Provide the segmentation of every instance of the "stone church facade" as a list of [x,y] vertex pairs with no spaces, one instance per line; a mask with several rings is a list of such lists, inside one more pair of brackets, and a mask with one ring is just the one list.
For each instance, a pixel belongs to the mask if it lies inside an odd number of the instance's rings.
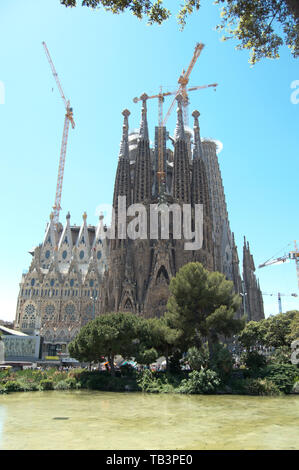
[[[184,237],[176,239],[174,235],[174,227],[170,227],[169,238],[165,240],[160,236],[156,238],[151,237],[149,231],[150,221],[147,219],[147,236],[142,239],[116,239],[110,241],[108,260],[108,269],[105,274],[101,288],[100,303],[100,312],[131,311],[146,317],[160,316],[164,313],[169,293],[170,280],[184,264],[193,261],[199,261],[209,270],[218,270],[234,283],[235,291],[247,299],[238,314],[242,315],[244,311],[249,319],[260,319],[264,317],[262,297],[254,272],[254,266],[247,256],[244,257],[243,274],[243,282],[240,275],[238,254],[233,235],[230,229],[223,185],[217,155],[217,144],[211,140],[201,140],[199,124],[199,111],[193,111],[194,128],[192,133],[184,127],[181,100],[178,96],[177,121],[174,136],[171,140],[173,145],[173,151],[166,147],[168,132],[163,127],[163,153],[158,166],[158,127],[155,134],[155,146],[151,149],[147,120],[147,96],[143,94],[141,123],[138,134],[130,134],[128,124],[129,110],[123,111],[124,124],[114,188],[113,205],[115,212],[115,229],[118,234],[117,218],[119,209],[118,205],[119,197],[126,197],[127,207],[133,204],[142,204],[150,215],[150,207],[155,204],[178,205],[182,208],[186,205],[191,205],[193,228],[195,223],[194,217],[195,206],[199,204],[203,205],[203,244],[201,250],[186,250]],[[163,161],[164,183],[159,185],[157,171]],[[126,230],[130,219],[127,218]]]
[[[184,127],[181,98],[178,96],[177,121],[174,136],[170,137],[166,129],[162,128],[162,144],[159,148],[158,128],[155,129],[155,142],[151,148],[147,119],[147,96],[143,95],[140,129],[129,134],[129,110],[123,111],[123,129],[115,181],[113,198],[115,238],[112,237],[112,227],[103,226],[102,215],[97,226],[87,225],[87,216],[84,212],[81,226],[71,225],[69,213],[64,227],[60,224],[56,227],[51,213],[43,242],[31,252],[32,261],[28,272],[22,275],[16,313],[15,328],[28,334],[39,333],[44,339],[44,354],[52,356],[59,351],[66,351],[67,345],[76,335],[82,326],[96,316],[106,312],[129,311],[146,317],[160,316],[164,313],[169,293],[169,281],[185,263],[198,260],[209,270],[218,270],[233,282],[236,293],[243,294],[243,305],[238,315],[245,312],[249,320],[258,320],[264,317],[262,297],[248,243],[244,241],[243,258],[243,280],[240,273],[238,253],[233,234],[230,229],[223,185],[217,155],[217,144],[211,140],[200,138],[199,111],[193,111],[194,125],[193,132]],[[184,234],[179,239],[175,234],[173,219],[170,213],[169,237],[162,239],[160,231],[155,238],[149,233],[151,207],[156,204],[159,212],[164,207],[175,205],[183,210],[185,204],[190,206],[190,228],[196,225],[195,205],[202,205],[203,243],[200,249],[186,250]],[[122,223],[118,217],[120,211],[119,200],[125,196],[126,210],[134,204],[142,204],[147,214],[147,232],[144,238],[117,237],[119,233],[126,233],[132,214]],[[164,178],[159,178],[158,174],[161,164]],[[169,139],[172,143],[173,149],[166,147]],[[158,161],[158,146],[162,156]]]

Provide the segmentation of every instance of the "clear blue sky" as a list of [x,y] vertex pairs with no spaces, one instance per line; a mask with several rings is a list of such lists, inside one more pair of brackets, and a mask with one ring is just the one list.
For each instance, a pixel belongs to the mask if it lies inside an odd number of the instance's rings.
[[[140,107],[131,100],[145,92],[155,94],[161,85],[172,90],[176,87],[178,76],[189,64],[196,42],[203,42],[205,47],[191,75],[190,86],[218,82],[217,93],[210,89],[192,93],[190,111],[197,108],[201,113],[201,135],[222,141],[223,149],[219,156],[231,226],[242,258],[243,234],[249,240],[256,266],[275,254],[282,255],[287,244],[299,238],[298,193],[299,106],[291,103],[291,83],[299,78],[299,60],[293,59],[287,49],[282,49],[280,60],[265,60],[251,69],[248,63],[248,53],[236,51],[234,41],[221,42],[221,36],[213,29],[219,20],[218,7],[206,0],[199,12],[190,17],[185,30],[181,32],[174,17],[161,26],[150,26],[128,14],[115,15],[86,8],[67,9],[56,0],[2,0],[0,7],[0,81],[5,85],[5,104],[0,104],[1,208],[1,226],[0,319],[14,320],[19,283],[23,269],[28,269],[31,259],[27,251],[42,241],[46,224],[54,199],[64,116],[64,108],[41,43],[46,41],[66,95],[73,105],[76,128],[70,131],[63,188],[61,221],[70,210],[72,223],[81,224],[82,214],[86,210],[89,224],[97,224],[96,208],[99,204],[111,203],[122,125],[122,110],[127,107],[132,112],[129,121],[131,129],[139,127]],[[264,293],[298,293],[295,263],[256,269]],[[157,103],[153,100],[148,103],[151,140],[158,117]],[[277,297],[264,296],[266,316],[278,313]],[[299,308],[299,299],[282,296],[283,310]],[[169,132],[173,133],[175,118],[175,112],[168,122]],[[172,8],[181,3],[173,0],[166,2]]]

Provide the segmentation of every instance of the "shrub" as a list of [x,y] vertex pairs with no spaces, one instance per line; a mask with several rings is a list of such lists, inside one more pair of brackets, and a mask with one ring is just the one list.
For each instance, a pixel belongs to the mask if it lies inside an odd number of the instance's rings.
[[22,389],[21,385],[16,381],[10,380],[6,382],[3,388],[5,392],[8,392],[21,391]]
[[251,395],[276,395],[280,394],[280,390],[279,389],[271,380],[264,378],[265,379],[259,378],[246,378],[241,385],[241,389],[243,389],[246,394]]
[[291,364],[269,364],[262,372],[262,376],[268,379],[276,385],[281,392],[288,394],[291,392],[295,381],[298,374],[298,366]]
[[69,382],[66,381],[68,380],[62,380],[58,381],[54,386],[54,389],[57,390],[67,390],[71,389],[71,386]]
[[232,355],[225,345],[220,344],[214,345],[212,356],[209,362],[209,368],[216,372],[222,382],[226,383],[232,374],[234,361]]
[[181,384],[178,388],[178,393],[195,394],[200,394],[215,393],[216,389],[217,389],[221,382],[219,377],[216,372],[208,369],[207,370],[195,371],[191,372],[188,379],[182,380]]
[[257,351],[252,351],[248,352],[242,353],[241,360],[249,370],[253,372],[265,367],[266,363],[267,363],[266,358],[263,354],[261,354]]
[[35,391],[39,390],[39,387],[37,383],[32,380],[27,380],[23,378],[22,378],[18,380],[18,382],[20,386],[20,390],[25,391],[23,392],[31,391]]
[[283,346],[276,349],[270,358],[270,361],[277,364],[286,364],[291,363],[291,348],[288,346]]
[[54,384],[52,380],[50,379],[43,379],[45,380],[41,380],[39,386],[41,390],[53,390],[54,388]]
[[200,349],[196,347],[192,347],[188,349],[187,354],[185,359],[187,360],[192,370],[200,370],[203,368],[207,368],[208,366],[209,352],[205,347],[200,348]]
[[138,387],[144,392],[153,393],[175,393],[175,387],[180,384],[180,379],[178,376],[170,374],[166,374],[162,372],[154,373],[146,368],[137,380]]

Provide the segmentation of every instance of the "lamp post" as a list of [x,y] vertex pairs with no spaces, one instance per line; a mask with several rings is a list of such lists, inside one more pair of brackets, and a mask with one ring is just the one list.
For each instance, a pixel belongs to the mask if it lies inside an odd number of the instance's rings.
[[97,299],[97,295],[94,290],[93,293],[91,297],[90,298],[92,301],[93,299],[93,305],[92,318],[94,321],[95,317],[95,304]]
[[247,292],[245,292],[245,284],[243,280],[242,283],[242,293],[239,294],[243,297],[243,305],[244,311],[244,315],[247,315],[246,308],[246,300]]

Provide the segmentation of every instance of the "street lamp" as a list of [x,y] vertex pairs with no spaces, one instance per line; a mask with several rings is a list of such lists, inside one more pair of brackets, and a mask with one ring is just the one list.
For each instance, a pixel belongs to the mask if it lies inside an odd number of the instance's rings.
[[91,295],[90,299],[93,300],[93,305],[92,318],[94,321],[95,317],[95,303],[97,299],[97,293],[96,295],[93,291],[92,297]]
[[242,283],[242,290],[243,292],[239,294],[243,297],[243,305],[244,311],[244,315],[246,315],[246,300],[247,292],[245,292],[245,288],[244,284],[245,284],[243,280]]

